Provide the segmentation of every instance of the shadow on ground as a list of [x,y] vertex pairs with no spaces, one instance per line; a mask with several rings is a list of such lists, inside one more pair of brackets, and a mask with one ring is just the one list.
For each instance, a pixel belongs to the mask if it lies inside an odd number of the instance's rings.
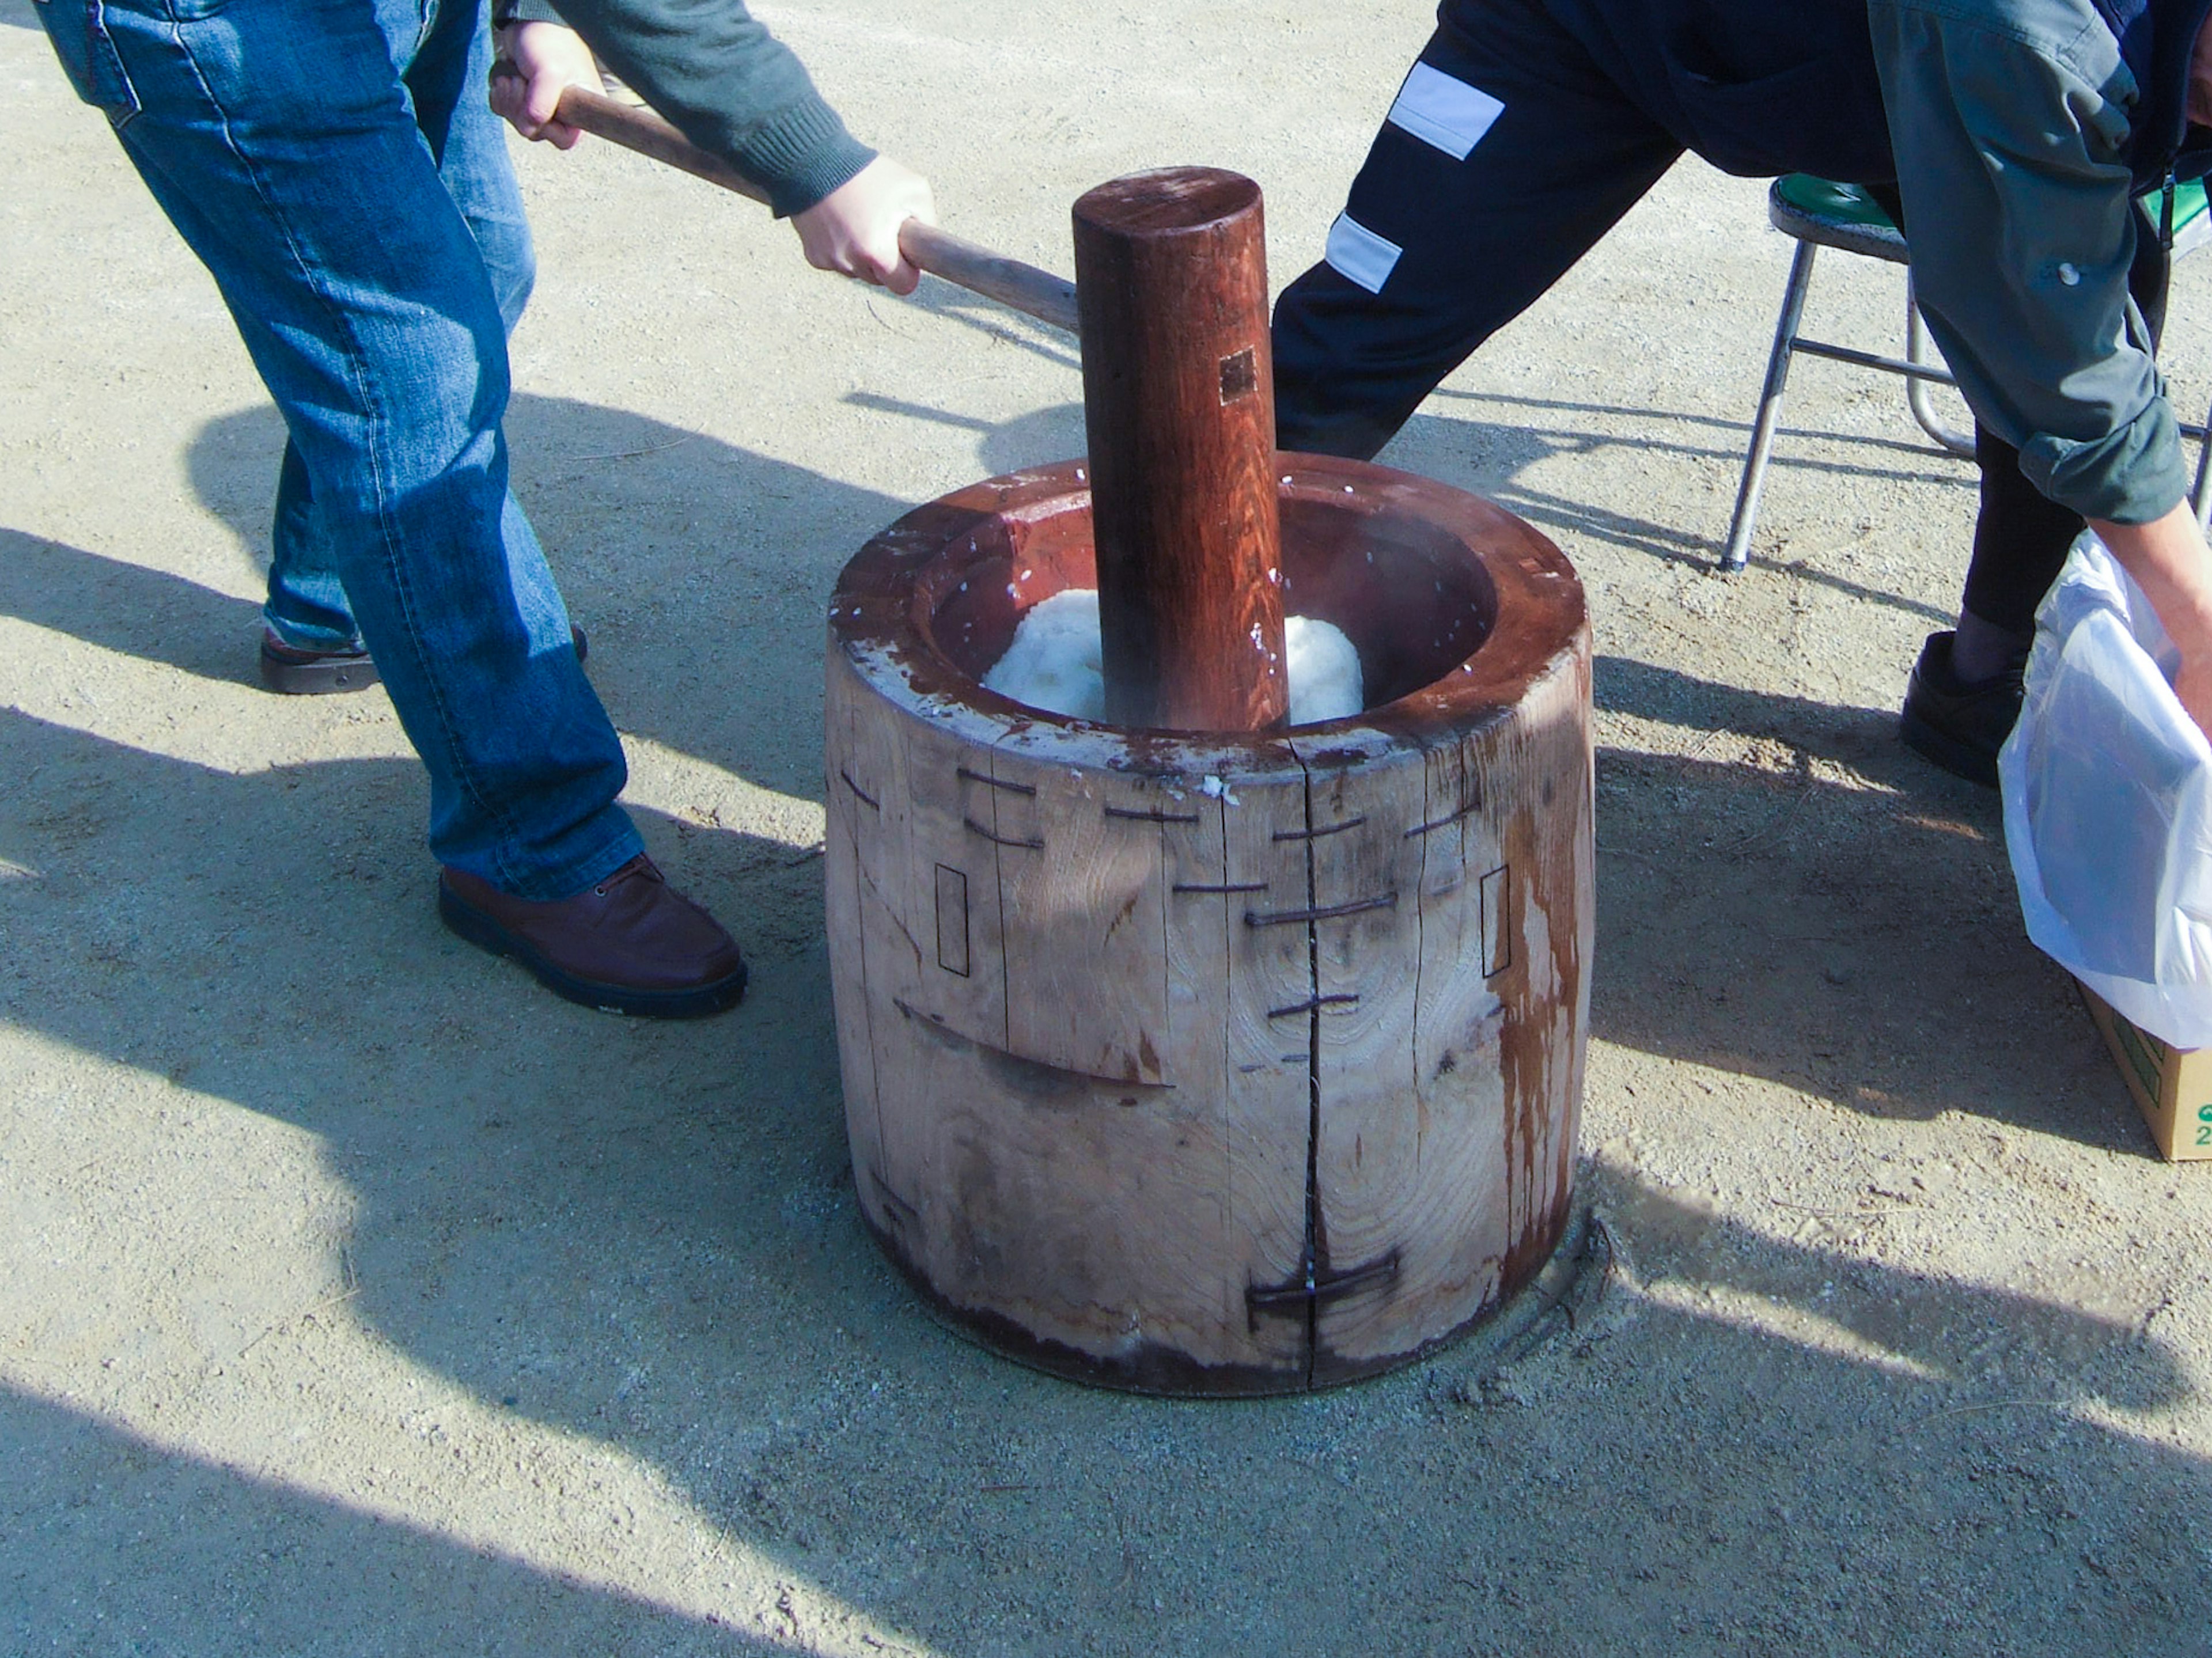
[[1996,793],[1946,776],[1898,743],[1894,714],[1741,690],[1626,658],[1602,658],[1595,668],[1597,708],[1663,722],[1686,744],[1680,755],[1601,747],[1598,759],[1599,942],[1594,980],[1593,1033],[1629,1048],[1781,1083],[1872,1116],[1912,1118],[1958,1111],[2094,1145],[2140,1152],[2149,1141],[2065,975],[2027,939],[2004,847]]
[[[1419,415],[1408,423],[1381,459],[1492,499],[1550,533],[1711,569],[1717,565],[1728,527],[1725,512],[1703,526],[1657,522],[1531,487],[1520,477],[1530,461],[1561,453],[1592,459],[1608,448],[1625,446],[1725,468],[1731,502],[1751,432],[1748,423],[1678,410],[1658,410],[1443,388],[1434,395],[1438,406],[1465,405],[1503,417],[1498,421]],[[1802,470],[1857,483],[1872,500],[1893,497],[1899,486],[1935,484],[1973,489],[1975,471],[1929,441],[1779,428],[1768,477]],[[1793,562],[1798,578],[1842,593],[1948,623],[1954,614]],[[1796,447],[1803,440],[1819,440],[1824,446],[1816,457]],[[1626,439],[1593,427],[1637,433]]]
[[[621,1022],[558,1004],[438,930],[419,847],[422,787],[410,762],[363,759],[225,774],[14,712],[0,715],[0,1018],[169,1089],[183,1119],[213,1104],[299,1127],[355,1198],[345,1316],[495,1407],[645,1461],[714,1530],[933,1653],[1284,1651],[1856,1653],[1917,1628],[1928,1651],[2197,1653],[2211,1609],[2202,1460],[2105,1422],[2187,1405],[2182,1366],[2148,1322],[2004,1289],[1865,1264],[1839,1246],[1755,1232],[1624,1166],[1587,1161],[1584,1178],[1641,1267],[1603,1318],[1499,1376],[1440,1359],[1358,1390],[1299,1400],[1197,1406],[1094,1394],[1006,1366],[930,1323],[865,1236],[849,1197],[815,865],[755,837],[647,817],[646,834],[724,914],[785,915],[740,1010],[693,1026]],[[1970,1055],[1948,1036],[1984,1004],[2056,996],[2051,974],[1997,923],[2002,869],[1984,799],[1907,773],[1872,714],[1748,695],[1630,661],[1601,666],[1601,708],[1652,715],[1759,751],[1603,756],[1596,1032],[1613,1042],[1792,1082],[1862,1110],[1916,1115],[1953,1108],[2071,1133],[2047,1084],[2085,1045],[2038,1033]],[[0,1405],[10,1638],[70,1650],[746,1651],[749,1638],[164,1449],[63,1402],[19,1394]],[[866,493],[611,412],[544,404],[532,506],[550,525],[621,723],[787,792],[812,796],[820,598],[842,553],[896,511]],[[20,536],[0,550],[0,610],[196,674],[238,678],[248,605]],[[313,1328],[244,1310],[204,1322],[200,1362],[241,1377],[294,1363]],[[180,1521],[223,1540],[225,1630],[207,1630],[171,1538]],[[1820,943],[1847,936],[1880,964],[1860,980],[1823,974]],[[763,659],[758,695],[733,708],[720,695],[748,655]],[[1971,972],[1936,951],[1964,915]],[[1903,1224],[1959,1224],[1936,1198]]]
[[[842,563],[910,504],[627,412],[567,399],[518,396],[508,416],[516,495],[531,514],[574,617],[592,641],[591,675],[620,728],[705,759],[784,795],[820,799],[819,711],[826,599]],[[216,419],[203,428],[186,457],[195,491],[235,532],[254,587],[266,570],[270,495],[283,430],[275,410],[260,406]],[[23,603],[36,620],[105,642],[136,626],[131,610],[109,615],[98,590],[115,582],[117,601],[160,604],[159,576],[140,581],[94,560],[96,573],[0,575],[0,604]],[[179,624],[134,648],[189,671],[236,680],[251,677],[252,647],[231,627],[210,641]],[[198,624],[216,619],[208,601],[170,597]],[[84,560],[63,550],[58,565]],[[80,595],[94,608],[71,611]]]
[[[767,1640],[754,1641],[616,1594],[577,1584],[421,1529],[316,1498],[273,1481],[179,1455],[73,1410],[21,1394],[0,1392],[0,1449],[10,1468],[0,1515],[8,1540],[0,1633],[12,1652],[176,1654],[461,1653],[465,1652],[749,1655],[788,1650]],[[226,1563],[210,1582],[210,1558]]]

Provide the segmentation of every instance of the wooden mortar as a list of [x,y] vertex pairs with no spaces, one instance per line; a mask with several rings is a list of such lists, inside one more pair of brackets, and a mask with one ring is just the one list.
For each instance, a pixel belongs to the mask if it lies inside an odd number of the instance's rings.
[[1343,627],[1360,653],[1370,707],[1353,719],[1270,732],[1184,732],[1066,720],[1007,701],[979,684],[1030,604],[1097,580],[1087,465],[1073,461],[980,483],[916,510],[877,537],[846,567],[831,604],[827,680],[828,926],[852,1161],[866,1224],[929,1304],[996,1350],[1061,1375],[1111,1386],[1187,1395],[1290,1392],[1363,1376],[1414,1357],[1478,1321],[1539,1271],[1567,1225],[1583,1064],[1593,891],[1589,638],[1580,584],[1553,545],[1510,514],[1444,485],[1349,461],[1284,454],[1275,466],[1285,605]]

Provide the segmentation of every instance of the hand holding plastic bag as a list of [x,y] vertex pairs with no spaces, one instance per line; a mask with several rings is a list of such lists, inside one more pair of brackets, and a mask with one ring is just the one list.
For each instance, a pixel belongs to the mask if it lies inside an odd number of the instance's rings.
[[2039,613],[2021,718],[1998,757],[2008,847],[2030,938],[2132,1023],[2179,1048],[2212,1048],[2212,745],[2183,708],[2169,683],[2179,659],[2146,598],[2098,541],[2082,536]]

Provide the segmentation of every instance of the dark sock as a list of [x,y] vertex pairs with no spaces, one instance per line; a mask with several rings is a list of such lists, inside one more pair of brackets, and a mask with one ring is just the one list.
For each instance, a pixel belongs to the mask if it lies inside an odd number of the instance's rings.
[[1950,664],[1954,677],[1964,686],[1989,681],[2016,667],[2032,646],[2033,633],[2022,634],[1996,626],[1969,611],[1961,610],[1951,650]]

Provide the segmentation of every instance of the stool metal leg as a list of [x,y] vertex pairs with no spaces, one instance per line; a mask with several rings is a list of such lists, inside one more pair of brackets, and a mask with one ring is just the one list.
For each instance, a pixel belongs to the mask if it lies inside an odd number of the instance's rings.
[[1771,446],[1817,249],[1812,242],[1800,240],[1794,254],[1752,438],[1721,567],[1724,572],[1741,572],[1747,563],[1748,550]]
[[[1906,394],[1909,410],[1923,432],[1952,454],[1969,460],[1975,457],[1977,446],[1973,434],[1960,433],[1944,424],[1934,409],[1928,380],[1915,376],[1906,376]],[[1909,267],[1906,282],[1906,361],[1916,367],[1924,363],[1925,326],[1917,304]]]

